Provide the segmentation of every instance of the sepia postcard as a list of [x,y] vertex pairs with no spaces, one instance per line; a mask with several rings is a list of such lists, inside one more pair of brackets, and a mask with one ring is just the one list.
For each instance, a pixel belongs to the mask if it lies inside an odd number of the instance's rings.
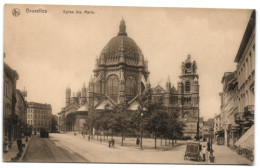
[[4,8],[3,97],[3,108],[2,153],[4,162],[115,163],[180,164],[195,164],[254,165],[254,116],[255,94],[255,37],[256,11],[252,9],[226,9],[151,7],[78,6],[74,5],[40,5],[6,4]]

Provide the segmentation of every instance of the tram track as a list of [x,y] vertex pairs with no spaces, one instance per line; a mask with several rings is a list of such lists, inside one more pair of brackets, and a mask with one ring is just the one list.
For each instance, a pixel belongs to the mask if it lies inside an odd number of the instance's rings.
[[[84,163],[89,162],[89,161],[77,153],[73,152],[74,153],[68,153],[70,152],[66,149],[56,145],[52,140],[48,139],[42,138],[48,148],[54,157],[55,157],[56,161],[57,162],[70,162],[74,163],[76,162],[80,162]],[[65,158],[64,160],[64,156],[63,157],[63,158],[59,158],[61,156],[56,154],[59,153],[61,153],[59,154],[65,155],[66,159]],[[52,151],[50,145],[56,148]],[[53,155],[53,151],[55,151],[56,155],[56,157],[55,155],[54,153]]]
[[59,142],[57,143],[53,142],[51,138],[40,138],[40,137],[36,135],[37,136],[32,137],[32,142],[28,147],[28,149],[23,160],[23,162],[53,162],[80,163],[86,163],[90,161],[88,160],[77,153],[72,151],[71,151],[64,146],[63,145],[59,146]]

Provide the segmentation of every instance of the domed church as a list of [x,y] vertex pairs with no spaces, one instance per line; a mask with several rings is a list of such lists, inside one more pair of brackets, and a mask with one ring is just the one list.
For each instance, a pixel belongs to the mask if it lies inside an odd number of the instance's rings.
[[[89,113],[107,109],[124,102],[129,103],[129,110],[137,110],[137,97],[147,88],[151,87],[149,80],[148,60],[144,60],[144,56],[141,50],[134,40],[129,37],[126,31],[126,25],[124,19],[122,19],[119,26],[119,33],[109,41],[102,50],[99,57],[95,62],[95,68],[93,72],[94,77],[91,76],[91,78],[87,89],[84,84],[80,92],[73,94],[72,98],[70,88],[66,88],[66,105],[59,114],[59,126],[61,131],[79,131],[83,128],[85,121],[85,116]],[[165,87],[158,85],[153,88],[153,94],[155,97],[161,95],[165,96],[165,104],[170,111],[177,111],[181,119],[186,122],[185,136],[190,135],[192,138],[196,133],[196,129],[192,130],[197,121],[199,109],[199,93],[198,76],[196,72],[197,67],[195,61],[192,61],[190,55],[189,55],[185,62],[182,63],[182,74],[180,77],[181,81],[178,82],[177,89],[171,85],[170,78],[166,83]]]

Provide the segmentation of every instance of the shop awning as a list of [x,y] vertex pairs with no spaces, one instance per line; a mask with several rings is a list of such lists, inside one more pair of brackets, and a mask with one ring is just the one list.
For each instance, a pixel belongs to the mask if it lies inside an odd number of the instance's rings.
[[247,132],[243,135],[242,136],[235,144],[235,146],[242,148],[253,149],[254,149],[254,125],[250,128],[249,128]]

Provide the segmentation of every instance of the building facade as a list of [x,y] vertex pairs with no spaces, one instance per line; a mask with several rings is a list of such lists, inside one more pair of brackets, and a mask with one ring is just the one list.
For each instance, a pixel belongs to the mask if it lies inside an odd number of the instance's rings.
[[231,126],[235,126],[236,125],[235,120],[235,115],[238,111],[238,107],[237,90],[237,83],[236,72],[226,72],[222,78],[223,90],[224,91],[220,94],[222,103],[221,106],[221,124],[224,131],[225,144],[229,146],[231,144],[229,143],[231,139],[236,139],[233,135],[232,137],[230,130]]
[[18,130],[20,135],[24,135],[22,134],[25,133],[27,126],[27,103],[25,99],[26,95],[25,94],[26,92],[25,91],[21,91],[17,89],[16,92],[16,100],[15,113],[18,117],[18,120],[19,130]]
[[[101,52],[100,56],[95,61],[95,68],[93,71],[93,77],[91,77],[88,87],[83,86],[81,92],[71,97],[71,92],[70,88],[66,88],[66,97],[65,106],[59,114],[59,126],[61,130],[68,131],[79,131],[84,124],[84,117],[90,113],[100,110],[105,110],[108,106],[112,107],[118,104],[126,102],[129,106],[129,110],[136,111],[137,98],[148,88],[151,88],[149,80],[148,60],[145,60],[141,50],[134,40],[127,36],[125,21],[122,19],[119,26],[119,33],[107,43]],[[185,122],[187,126],[184,132],[185,136],[191,136],[192,138],[196,135],[199,112],[199,87],[196,61],[192,60],[189,54],[187,58],[182,64],[180,79],[176,89],[172,84],[170,80],[166,82],[165,87],[158,85],[152,88],[153,94],[153,99],[157,96],[164,96],[165,105],[169,111],[178,113],[180,119]]]
[[33,102],[28,102],[27,105],[27,124],[28,126],[32,126],[34,132],[39,132],[41,128],[46,128],[49,132],[51,128],[52,114],[52,109],[50,104],[44,104]]
[[[223,87],[223,91],[220,95],[221,99],[221,126],[224,131],[225,141],[226,146],[235,147],[236,143],[253,124],[254,126],[254,93],[255,71],[255,11],[254,9],[251,15],[241,43],[234,61],[237,64],[235,72],[228,72],[224,73],[222,80]],[[253,145],[250,139],[251,147]]]
[[[255,70],[255,9],[252,13],[245,32],[242,40],[237,54],[235,58],[235,62],[237,63],[236,72],[237,79],[238,83],[238,88],[237,92],[238,101],[239,103],[237,116],[241,116],[242,115],[238,113],[243,113],[246,118],[244,118],[253,121],[254,119],[254,98]],[[245,130],[249,128],[245,128],[244,132]]]
[[15,112],[16,102],[16,83],[19,77],[17,72],[10,67],[5,63],[4,64],[4,78],[3,83],[4,81],[3,87],[4,85],[3,92],[3,133],[4,139],[7,139],[8,141],[12,141],[16,139],[18,137],[17,133],[18,121],[18,116]]

